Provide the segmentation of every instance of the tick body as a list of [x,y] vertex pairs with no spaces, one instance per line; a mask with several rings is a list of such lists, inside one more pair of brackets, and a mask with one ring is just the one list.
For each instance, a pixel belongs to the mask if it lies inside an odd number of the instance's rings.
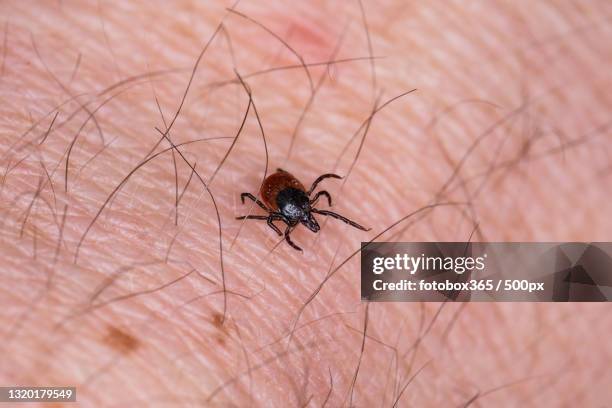
[[[259,205],[269,215],[252,215],[237,217],[237,219],[247,219],[266,220],[268,225],[280,236],[284,235],[285,239],[290,246],[299,251],[303,250],[293,243],[289,235],[295,227],[301,223],[314,233],[319,231],[320,227],[313,214],[333,217],[361,230],[366,231],[370,230],[332,211],[321,210],[314,207],[321,196],[326,198],[330,207],[332,203],[330,192],[322,190],[312,195],[318,184],[323,180],[329,178],[342,179],[338,175],[329,173],[321,175],[314,181],[309,190],[306,190],[302,183],[287,171],[278,168],[277,171],[266,178],[263,183],[260,192],[262,202],[250,193],[241,193],[242,204],[245,198],[249,198]],[[282,221],[287,225],[284,233],[275,225],[273,221]]]

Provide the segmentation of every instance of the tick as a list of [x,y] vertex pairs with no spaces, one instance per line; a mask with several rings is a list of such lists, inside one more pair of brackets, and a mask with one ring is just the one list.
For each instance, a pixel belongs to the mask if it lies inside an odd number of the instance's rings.
[[[339,175],[329,173],[319,176],[312,184],[307,192],[302,183],[290,173],[279,168],[276,172],[267,177],[263,182],[260,192],[263,202],[250,193],[241,193],[241,200],[244,205],[245,198],[249,198],[260,206],[269,215],[252,215],[237,217],[238,220],[245,219],[266,220],[269,227],[273,229],[279,236],[283,236],[289,245],[299,251],[303,250],[290,240],[290,234],[297,225],[301,223],[314,233],[319,231],[320,227],[313,215],[314,213],[335,218],[363,231],[370,230],[343,216],[331,211],[318,209],[314,207],[321,196],[326,197],[330,207],[332,204],[331,196],[328,191],[322,190],[311,196],[318,184],[323,180],[329,178],[342,179]],[[283,221],[287,226],[283,234],[279,228],[275,225],[273,221]]]

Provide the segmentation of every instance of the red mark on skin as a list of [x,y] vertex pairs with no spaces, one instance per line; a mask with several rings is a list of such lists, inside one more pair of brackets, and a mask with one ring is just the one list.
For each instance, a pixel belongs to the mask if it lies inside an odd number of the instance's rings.
[[289,25],[288,30],[288,43],[308,62],[315,62],[322,61],[328,58],[333,51],[335,40],[321,25],[317,25],[310,22],[297,21]]
[[282,10],[282,14],[278,13],[261,21],[272,29],[303,57],[306,62],[320,62],[329,58],[341,34],[343,27],[338,21],[342,21],[343,12],[337,8],[340,4],[332,1],[331,5],[314,7],[309,2],[305,3],[297,3],[300,9]]

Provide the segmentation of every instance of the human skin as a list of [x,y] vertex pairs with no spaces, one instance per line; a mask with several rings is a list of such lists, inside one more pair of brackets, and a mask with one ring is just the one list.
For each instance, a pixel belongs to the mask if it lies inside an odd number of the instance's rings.
[[[235,9],[255,21],[227,11],[231,3],[171,2],[14,2],[0,4],[3,25],[0,80],[1,226],[1,385],[76,385],[79,405],[88,406],[420,406],[602,406],[610,401],[611,321],[607,304],[491,303],[469,304],[361,303],[358,289],[360,241],[467,241],[605,241],[610,239],[610,126],[612,45],[609,40],[610,3],[426,2],[364,2],[359,2],[241,3]],[[317,235],[298,227],[291,236],[304,252],[292,250],[261,221],[237,222],[235,216],[261,213],[255,205],[239,203],[240,192],[257,193],[263,176],[282,166],[308,185],[320,174],[334,170],[347,178],[323,182],[334,198],[334,210],[373,229],[364,233],[330,218]],[[139,168],[114,196],[110,194],[160,140],[160,132],[176,115],[198,55],[223,20],[223,24],[203,56],[169,136],[175,144],[202,138],[224,138],[179,146],[181,154],[167,151]],[[361,132],[335,166],[346,144],[377,105],[414,88],[418,90],[392,102],[374,116],[365,138]],[[265,134],[268,160],[255,110],[251,106],[245,126],[219,171],[215,172],[235,138],[250,98],[235,72],[244,77]],[[197,176],[193,176],[175,214],[176,198],[186,185],[194,164],[218,206],[219,223],[211,197]],[[303,68],[301,64],[358,57],[363,59]],[[377,237],[397,221],[434,202],[443,205],[418,212]],[[65,154],[77,134],[67,171]],[[156,152],[169,148],[169,140],[161,140]],[[292,67],[251,76],[272,67]],[[219,236],[221,226],[223,262],[221,271]],[[277,34],[287,45],[254,21]]]

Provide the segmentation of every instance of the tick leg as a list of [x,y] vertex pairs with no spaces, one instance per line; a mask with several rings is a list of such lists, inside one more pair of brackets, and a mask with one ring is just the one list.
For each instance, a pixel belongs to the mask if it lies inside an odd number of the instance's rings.
[[267,218],[267,222],[268,226],[274,230],[279,236],[282,236],[283,235],[279,228],[275,225],[274,226],[273,221],[277,220],[281,220],[282,218],[277,215],[269,215]]
[[280,216],[275,214],[272,214],[267,216],[263,215],[251,215],[236,217],[236,219],[240,220],[244,219],[265,220],[267,221],[268,226],[270,226],[279,236],[283,235],[279,228],[271,222],[277,220],[283,220],[283,217]]
[[288,226],[284,233],[285,239],[290,246],[297,250],[301,252],[303,250],[291,241],[290,236],[289,236],[294,227]]
[[313,206],[315,205],[321,195],[326,197],[328,201],[328,204],[331,208],[332,204],[332,201],[331,196],[327,191],[323,190],[321,191],[320,191],[315,195],[313,199],[310,200],[310,204]]
[[323,215],[332,217],[340,220],[354,227],[364,231],[368,231],[372,228],[367,228],[362,226],[351,220],[334,212],[330,211],[314,209],[314,208],[310,210],[315,213]]
[[248,215],[246,216],[240,216],[235,218],[238,220],[248,219],[263,220],[268,220],[269,216],[263,215]]
[[318,184],[323,180],[327,178],[331,178],[342,179],[342,177],[336,174],[328,173],[327,173],[318,177],[313,183],[308,192],[309,196],[315,189]]
[[253,195],[250,193],[246,193],[242,193],[240,197],[243,204],[244,204],[245,200],[245,196],[246,197],[250,199],[260,206],[263,209],[268,212],[270,212],[270,210],[258,199]]

